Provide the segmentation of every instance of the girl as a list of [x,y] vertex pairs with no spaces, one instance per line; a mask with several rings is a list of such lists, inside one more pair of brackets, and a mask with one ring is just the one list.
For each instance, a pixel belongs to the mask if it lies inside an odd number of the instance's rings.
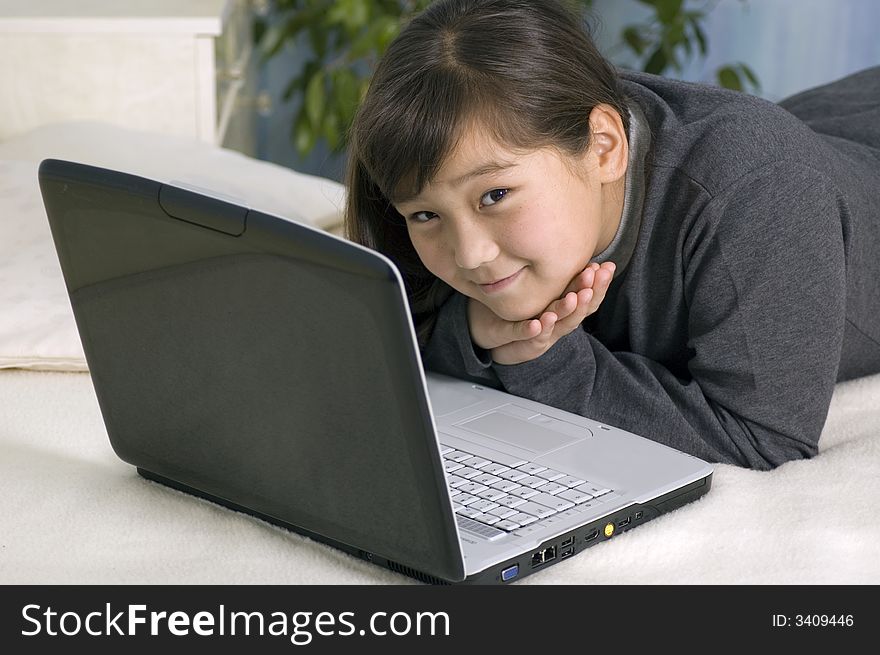
[[348,177],[347,236],[391,257],[404,276],[426,366],[618,426],[711,461],[764,469],[815,454],[835,382],[880,371],[880,68],[871,69],[775,105],[745,94],[614,69],[599,55],[577,16],[557,1],[495,0],[438,0],[404,29],[381,61],[353,126]]

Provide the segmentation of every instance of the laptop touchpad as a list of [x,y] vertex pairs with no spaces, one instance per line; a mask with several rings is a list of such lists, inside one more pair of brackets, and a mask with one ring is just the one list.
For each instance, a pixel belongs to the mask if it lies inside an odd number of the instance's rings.
[[493,411],[480,417],[457,424],[459,428],[536,453],[548,452],[590,436],[590,431],[586,428],[541,414],[537,414],[530,419],[521,418],[499,411]]

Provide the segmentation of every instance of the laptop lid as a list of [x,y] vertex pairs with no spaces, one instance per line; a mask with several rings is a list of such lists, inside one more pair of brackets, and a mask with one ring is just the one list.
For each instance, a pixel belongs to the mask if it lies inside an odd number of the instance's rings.
[[45,160],[38,171],[41,190],[82,343],[111,444],[118,456],[150,477],[248,511],[364,557],[372,554],[452,582],[464,579],[463,559],[425,389],[424,377],[399,274],[391,262],[378,254],[314,229],[173,186],[114,171],[58,160]]

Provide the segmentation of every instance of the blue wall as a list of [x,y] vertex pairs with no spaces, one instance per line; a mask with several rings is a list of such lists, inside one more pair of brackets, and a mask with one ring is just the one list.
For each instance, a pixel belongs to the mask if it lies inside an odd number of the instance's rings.
[[[687,3],[695,8],[711,7],[705,23],[709,51],[705,62],[693,61],[677,78],[714,83],[714,71],[722,64],[744,62],[755,72],[761,84],[758,95],[774,101],[868,67],[880,65],[880,0],[719,0],[715,2],[691,2]],[[642,19],[651,12],[635,0],[595,0],[594,5],[599,17],[594,36],[601,49],[607,53],[618,40],[621,26]]]

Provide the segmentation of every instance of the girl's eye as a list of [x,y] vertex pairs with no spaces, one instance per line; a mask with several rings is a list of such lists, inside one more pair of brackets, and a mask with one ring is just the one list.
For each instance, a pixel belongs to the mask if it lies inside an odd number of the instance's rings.
[[426,211],[421,211],[415,213],[411,215],[410,219],[414,222],[419,223],[424,223],[429,221],[437,217],[437,214],[432,212]]
[[505,197],[509,193],[509,189],[495,189],[485,194],[481,199],[481,205],[486,206],[494,205]]

